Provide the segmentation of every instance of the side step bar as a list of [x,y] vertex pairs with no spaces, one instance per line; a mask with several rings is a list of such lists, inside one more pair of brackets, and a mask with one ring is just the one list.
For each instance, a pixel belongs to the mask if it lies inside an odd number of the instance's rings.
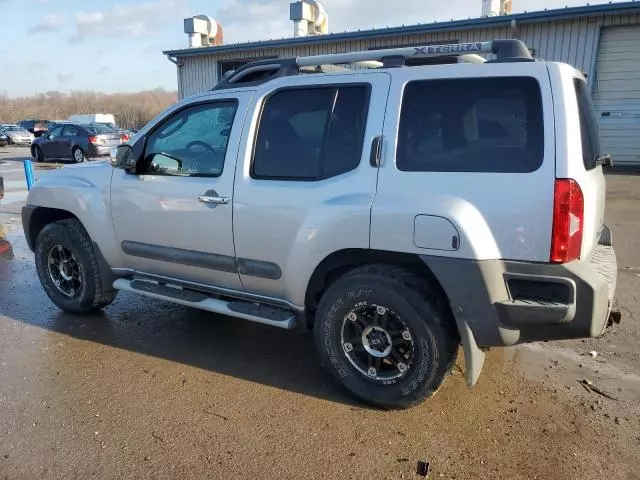
[[113,288],[117,290],[130,292],[145,296],[220,314],[238,318],[275,327],[291,330],[295,327],[298,319],[297,314],[290,311],[266,305],[237,300],[226,300],[213,297],[201,292],[167,284],[146,280],[121,278],[114,281]]

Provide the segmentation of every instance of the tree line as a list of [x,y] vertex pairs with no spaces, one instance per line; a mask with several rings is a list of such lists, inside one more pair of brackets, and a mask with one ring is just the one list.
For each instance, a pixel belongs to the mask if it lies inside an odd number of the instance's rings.
[[14,123],[27,119],[50,120],[67,120],[70,115],[79,114],[108,113],[113,114],[119,127],[130,129],[139,129],[163,110],[177,101],[177,92],[157,89],[134,93],[120,93],[110,94],[86,91],[78,91],[67,93],[52,91],[25,97],[10,98],[6,95],[0,95],[0,123]]

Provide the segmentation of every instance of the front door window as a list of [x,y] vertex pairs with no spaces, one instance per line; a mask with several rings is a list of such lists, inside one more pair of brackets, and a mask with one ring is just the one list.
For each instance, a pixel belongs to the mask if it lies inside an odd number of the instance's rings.
[[187,108],[172,116],[151,134],[147,143],[145,154],[146,165],[143,172],[149,174],[158,174],[188,176],[214,177],[222,175],[228,142],[238,103],[232,101],[198,104]]

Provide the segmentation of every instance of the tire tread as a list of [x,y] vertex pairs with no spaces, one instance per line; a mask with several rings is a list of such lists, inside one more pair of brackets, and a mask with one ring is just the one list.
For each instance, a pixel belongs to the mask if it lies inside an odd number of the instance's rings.
[[[427,278],[422,277],[402,266],[389,264],[368,264],[351,270],[340,277],[326,290],[325,296],[331,297],[335,292],[340,290],[355,280],[359,282],[368,280],[379,281],[390,281],[402,289],[403,296],[417,309],[426,303],[433,314],[430,320],[441,330],[445,333],[445,350],[442,355],[447,359],[444,368],[439,369],[435,378],[430,384],[433,388],[427,385],[410,398],[397,399],[392,402],[373,401],[363,398],[366,402],[385,409],[407,409],[422,403],[426,399],[434,395],[454,366],[460,342],[460,338],[455,321],[446,300]],[[322,347],[316,336],[318,348]],[[318,307],[318,312],[324,309]]]
[[93,244],[89,236],[81,222],[73,217],[69,219],[60,220],[46,226],[38,236],[47,235],[50,229],[61,227],[69,237],[74,238],[87,256],[88,261],[86,265],[81,265],[86,275],[90,275],[94,286],[94,290],[91,294],[90,303],[84,305],[80,304],[77,308],[68,308],[69,311],[73,310],[73,313],[94,313],[106,307],[116,298],[117,294],[110,286],[103,284],[98,259],[94,249]]

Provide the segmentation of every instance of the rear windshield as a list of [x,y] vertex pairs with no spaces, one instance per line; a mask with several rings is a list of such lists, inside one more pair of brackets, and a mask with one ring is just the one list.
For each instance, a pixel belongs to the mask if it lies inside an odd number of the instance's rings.
[[528,77],[482,78],[433,80],[410,82],[405,89],[402,105],[396,161],[398,169],[405,171],[446,172],[482,172],[525,173],[537,170],[542,165],[544,145],[541,92],[537,80]]
[[585,81],[577,78],[573,80],[578,102],[580,120],[583,161],[584,165],[587,170],[595,168],[597,164],[596,159],[601,153],[600,148],[598,127],[596,121],[591,97],[589,89]]
[[86,130],[91,134],[112,134],[117,132],[112,128],[105,125],[90,125],[85,127]]

